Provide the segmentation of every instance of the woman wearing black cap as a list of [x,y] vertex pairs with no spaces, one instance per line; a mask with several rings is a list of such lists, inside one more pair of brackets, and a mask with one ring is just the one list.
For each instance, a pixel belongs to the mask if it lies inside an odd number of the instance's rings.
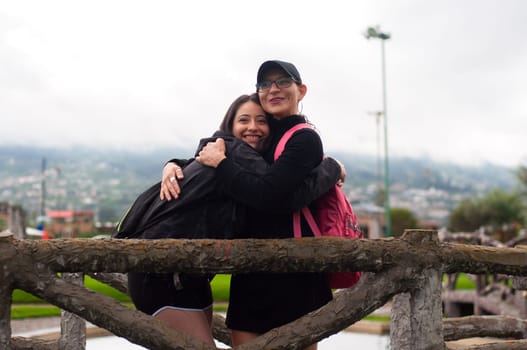
[[[158,196],[159,184],[154,185],[140,196],[120,222],[114,235],[115,238],[133,238],[150,239],[173,238],[235,238],[239,232],[244,232],[248,228],[246,212],[249,206],[242,205],[228,194],[218,182],[214,170],[191,160],[186,160],[185,175],[178,184],[183,191],[177,200],[167,202]],[[171,327],[189,334],[209,344],[214,344],[211,331],[212,309],[212,296],[209,281],[210,276],[184,273],[144,273],[137,272],[128,274],[129,292],[137,309],[158,318]],[[269,135],[268,116],[261,107],[257,93],[242,95],[233,102],[227,111],[218,131],[215,136],[224,138],[231,160],[236,164],[255,173],[263,174],[270,165],[260,155]],[[274,209],[288,211],[301,208],[334,185],[340,175],[340,166],[328,157],[297,190],[295,194],[280,202],[281,209]],[[204,145],[214,137],[201,140],[200,145]],[[171,183],[170,176],[165,182]]]
[[[298,105],[307,92],[307,87],[302,82],[299,72],[293,64],[276,60],[263,62],[258,71],[256,88],[263,109],[273,117],[270,122],[271,132],[270,146],[263,156],[268,162],[273,163],[263,175],[256,175],[237,166],[225,154],[223,139],[210,143],[201,151],[196,159],[203,164],[216,168],[216,175],[228,192],[237,199],[259,207],[261,211],[252,213],[250,235],[241,238],[293,238],[293,212],[273,212],[271,208],[289,195],[323,159],[323,149],[321,140],[318,134],[310,128],[299,130],[289,139],[281,156],[274,162],[273,155],[278,142],[285,132],[296,124],[307,122],[306,118],[298,113]],[[288,323],[322,306],[333,298],[326,273],[254,273],[233,275],[231,282],[230,298],[227,316],[227,325],[233,332],[233,345],[242,344],[271,329]],[[307,224],[303,221],[302,230],[304,237],[313,235]],[[316,343],[307,349],[316,349]]]

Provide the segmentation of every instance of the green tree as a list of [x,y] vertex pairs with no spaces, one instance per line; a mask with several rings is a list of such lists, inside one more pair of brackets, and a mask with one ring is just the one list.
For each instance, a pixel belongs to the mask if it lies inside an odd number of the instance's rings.
[[487,220],[487,224],[495,226],[500,226],[504,224],[517,223],[523,223],[524,219],[523,214],[524,207],[519,193],[515,192],[509,193],[502,190],[495,190],[490,192],[485,196],[483,205],[485,217]]
[[463,199],[451,213],[449,221],[449,228],[453,231],[473,231],[483,226],[492,226],[498,228],[505,224],[519,223],[523,223],[524,219],[523,213],[524,207],[519,192],[507,192],[500,189],[495,189],[479,199]]
[[475,230],[482,226],[483,220],[483,214],[478,202],[476,200],[465,198],[459,203],[455,209],[451,212],[449,220],[449,226],[450,230],[455,231],[468,231],[470,232]]
[[524,188],[525,191],[527,191],[527,166],[520,166],[516,171],[515,173],[517,178],[520,182],[520,183]]
[[526,219],[527,218],[527,214],[526,210],[527,206],[526,204],[527,200],[527,166],[519,166],[515,173],[516,176],[521,185],[520,194],[524,202],[524,219]]
[[392,208],[390,211],[392,227],[391,225],[392,233],[393,237],[398,237],[403,234],[405,229],[413,229],[418,228],[418,221],[414,215],[413,212],[407,209],[399,208]]

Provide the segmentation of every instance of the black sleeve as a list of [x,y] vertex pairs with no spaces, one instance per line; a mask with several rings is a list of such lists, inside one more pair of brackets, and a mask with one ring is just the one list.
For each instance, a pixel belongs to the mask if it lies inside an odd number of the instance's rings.
[[168,163],[174,163],[182,168],[184,168],[194,160],[194,158],[189,158],[191,159],[172,159],[165,163],[165,165]]
[[323,154],[322,143],[317,133],[313,130],[305,129],[297,132],[290,138],[281,156],[261,175],[245,170],[239,166],[229,157],[222,161],[217,168],[218,179],[224,186],[225,192],[243,203],[261,210],[273,210],[280,201],[284,201],[301,186],[312,170],[321,162]]
[[[289,211],[301,209],[326,192],[336,184],[340,177],[341,171],[340,165],[333,158],[325,158],[316,168],[312,170],[297,189],[288,195],[283,200],[273,203],[273,211]],[[232,160],[245,171],[253,173],[255,177],[263,176],[271,166],[253,148],[241,142],[236,148],[235,155]],[[252,202],[249,205],[254,206]]]
[[288,196],[285,201],[281,201],[275,209],[296,210],[303,208],[332,188],[337,183],[340,178],[341,170],[340,166],[333,158],[325,158],[320,165],[313,169],[309,175],[304,180],[301,186]]

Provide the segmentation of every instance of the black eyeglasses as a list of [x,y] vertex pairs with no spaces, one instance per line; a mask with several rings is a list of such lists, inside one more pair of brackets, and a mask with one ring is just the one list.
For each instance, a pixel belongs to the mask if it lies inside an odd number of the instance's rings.
[[257,84],[256,83],[257,92],[261,92],[268,91],[271,87],[273,83],[280,89],[290,87],[294,81],[296,83],[295,79],[291,77],[284,77],[273,81],[263,81]]

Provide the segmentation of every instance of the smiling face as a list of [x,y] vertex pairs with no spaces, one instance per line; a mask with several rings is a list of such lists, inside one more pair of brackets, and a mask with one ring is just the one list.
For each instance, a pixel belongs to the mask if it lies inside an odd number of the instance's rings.
[[249,145],[257,150],[261,149],[263,142],[269,135],[270,131],[266,115],[261,106],[251,101],[249,101],[242,104],[238,109],[234,118],[232,126],[232,134],[237,138],[249,144]]
[[258,92],[263,109],[277,119],[281,119],[298,113],[298,104],[303,98],[307,92],[307,88],[305,84],[292,83],[289,87],[279,88],[274,81],[284,78],[289,77],[286,72],[280,69],[272,69],[265,73],[263,80],[266,81],[273,82],[269,89]]

